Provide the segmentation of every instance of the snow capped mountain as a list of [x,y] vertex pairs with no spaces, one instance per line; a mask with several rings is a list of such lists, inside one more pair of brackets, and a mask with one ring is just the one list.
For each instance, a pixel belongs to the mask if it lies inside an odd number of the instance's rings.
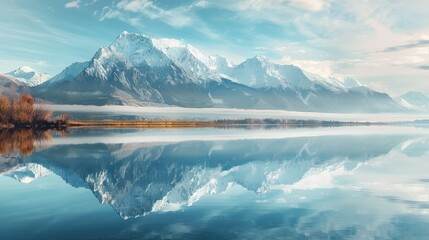
[[209,66],[211,61],[203,55],[199,50],[188,44],[178,40],[174,39],[168,39],[164,38],[162,39],[152,39],[156,47],[167,55],[174,63],[182,68],[188,75],[196,80],[200,84],[205,82],[208,80],[219,80],[219,79],[215,71],[212,71]]
[[341,112],[383,112],[400,111],[405,110],[387,95],[362,86],[352,79],[341,81],[333,77],[325,78],[305,71],[294,65],[282,65],[271,62],[268,58],[261,56],[250,58],[237,65],[233,65],[224,57],[217,55],[207,57],[199,50],[183,41],[172,39],[153,39],[143,34],[123,32],[113,42],[110,46],[101,48],[90,61],[71,65],[51,80],[33,89],[32,93],[40,98],[59,103],[74,104],[88,104],[103,105],[108,104],[131,105],[163,104],[187,107],[216,107],[270,109],[284,109],[300,111]]
[[[118,70],[118,65],[124,66],[127,69],[132,69],[146,77],[145,80],[159,84],[169,84],[174,85],[180,83],[195,83],[196,77],[186,74],[193,72],[192,63],[186,64],[186,59],[193,60],[184,51],[184,55],[176,54],[174,50],[170,50],[161,40],[152,39],[146,35],[133,33],[123,32],[117,38],[109,47],[102,48],[97,52],[92,60],[90,65],[85,71],[89,74],[101,77],[105,79],[109,78],[112,73]],[[185,64],[184,68],[175,63]],[[168,54],[172,55],[174,59],[169,56]],[[174,46],[174,49],[179,48]]]
[[209,80],[219,80],[215,72],[214,72],[208,67],[209,63],[209,59],[204,56],[199,50],[188,44],[180,40],[163,38],[161,39],[153,39],[143,34],[123,32],[119,36],[108,49],[112,52],[114,52],[117,57],[124,56],[129,59],[134,66],[138,66],[145,65],[151,67],[166,67],[173,63],[187,74],[187,78],[193,80],[194,83],[201,84]]
[[426,95],[420,92],[415,92],[411,91],[404,94],[397,99],[398,102],[403,106],[409,109],[421,111],[429,111],[429,97]]
[[66,68],[60,73],[52,78],[48,81],[46,81],[50,84],[61,81],[69,81],[73,79],[79,75],[89,64],[88,60],[87,62],[76,62],[72,64]]
[[210,56],[209,57],[209,61],[208,65],[211,70],[212,68],[212,70],[225,75],[230,75],[231,72],[234,66],[233,64],[228,61],[225,57],[218,55],[212,55]]
[[310,90],[316,85],[320,85],[335,91],[345,89],[344,85],[336,79],[327,79],[317,75],[306,72],[294,65],[282,65],[273,63],[267,58],[263,56],[256,56],[256,57],[248,59],[233,68],[229,75],[233,78],[239,80],[237,81],[250,87],[261,88],[281,88],[285,89],[288,88],[296,90]]
[[103,48],[102,54],[98,58],[103,59],[103,54],[106,55],[110,54],[119,58],[125,58],[129,59],[131,63],[135,66],[145,65],[153,67],[165,66],[169,65],[171,61],[163,52],[156,48],[154,44],[154,40],[147,36],[143,34],[130,33],[126,32],[122,32],[112,44],[107,48]]
[[273,88],[280,87],[284,88],[288,87],[288,82],[284,79],[282,77],[278,71],[278,67],[270,63],[268,59],[262,56],[255,56],[257,57],[250,58],[239,64],[233,68],[229,75],[236,80],[241,83],[248,86],[258,88]]
[[13,77],[23,82],[30,87],[34,87],[39,85],[50,79],[52,77],[47,74],[39,72],[30,67],[26,66],[24,66],[5,74],[6,75]]
[[276,64],[265,57],[260,55],[247,59],[241,64],[234,66],[228,64],[224,73],[235,79],[241,83],[251,87],[262,88],[288,88],[296,90],[310,90],[318,86],[328,89],[334,92],[347,92],[347,89],[363,86],[358,81],[351,78],[347,78],[343,80],[338,79],[334,77],[325,77],[305,71],[298,67],[293,65],[288,65]]

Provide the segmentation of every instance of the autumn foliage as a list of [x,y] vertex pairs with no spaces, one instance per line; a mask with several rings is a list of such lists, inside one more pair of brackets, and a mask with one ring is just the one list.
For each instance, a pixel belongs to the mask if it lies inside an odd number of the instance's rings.
[[55,127],[63,126],[67,124],[68,118],[64,116],[60,116],[55,119],[51,119],[52,111],[47,110],[39,106],[36,106],[34,98],[31,95],[25,94],[20,96],[18,100],[2,96],[0,96],[0,124],[3,126],[26,127],[27,128],[48,128],[52,126],[57,126]]
[[9,99],[5,96],[0,96],[0,122],[3,123],[7,123],[10,121],[11,109],[10,103]]

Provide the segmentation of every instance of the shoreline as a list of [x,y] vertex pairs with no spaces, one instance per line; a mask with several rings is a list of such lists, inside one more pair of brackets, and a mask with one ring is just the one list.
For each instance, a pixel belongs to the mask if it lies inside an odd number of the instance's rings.
[[268,127],[292,127],[296,128],[315,127],[329,127],[352,126],[363,126],[407,124],[406,122],[397,123],[391,122],[374,122],[340,121],[301,120],[291,119],[287,120],[279,119],[252,119],[230,120],[224,119],[226,120],[206,121],[171,120],[69,120],[64,124],[59,124],[31,125],[0,124],[0,129],[2,130],[6,129],[17,130],[21,129],[28,130],[42,131],[51,130],[63,130],[81,128],[208,128],[212,127],[223,128],[235,128]]
[[67,127],[70,128],[200,128],[213,127],[234,128],[259,126],[272,127],[278,126],[299,127],[324,127],[347,126],[360,126],[381,125],[385,125],[388,123],[353,122],[326,121],[308,120],[287,120],[265,119],[261,120],[249,119],[244,119],[242,120],[228,120],[206,121],[195,121],[173,120],[124,120],[120,121],[118,120],[69,120]]
[[215,127],[219,126],[216,122],[210,121],[190,121],[168,120],[126,120],[122,121],[114,120],[70,120],[68,124],[68,128],[104,128],[102,127],[113,128],[115,127],[120,128],[182,128],[207,127]]

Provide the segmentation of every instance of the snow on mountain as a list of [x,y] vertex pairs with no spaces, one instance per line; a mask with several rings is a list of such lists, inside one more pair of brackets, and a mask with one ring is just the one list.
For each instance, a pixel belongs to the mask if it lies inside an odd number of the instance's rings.
[[410,91],[397,98],[398,103],[399,103],[403,106],[409,109],[421,111],[428,111],[429,109],[429,97],[426,95],[420,92],[416,92]]
[[315,84],[321,85],[333,91],[343,91],[349,87],[360,86],[355,80],[347,79],[343,82],[333,78],[325,78],[305,71],[296,66],[290,65],[282,65],[273,63],[267,58],[263,56],[258,56],[248,59],[242,63],[235,66],[222,56],[214,55],[207,57],[199,50],[191,45],[181,40],[164,38],[158,39],[153,39],[143,34],[123,32],[119,36],[106,50],[115,53],[116,57],[125,56],[136,66],[143,64],[153,67],[166,66],[171,62],[180,67],[196,84],[201,84],[211,80],[219,81],[221,77],[237,81],[247,86],[259,88],[274,88],[279,87],[284,88],[303,89],[307,90],[312,88]]
[[109,54],[116,55],[116,57],[125,57],[129,59],[133,65],[138,66],[143,65],[147,65],[153,67],[166,66],[170,64],[171,60],[161,51],[154,45],[154,41],[149,37],[143,34],[129,33],[125,31],[121,33],[118,37],[108,48],[104,48],[100,57],[102,59],[103,54]]
[[262,56],[251,57],[238,65],[231,64],[226,58],[216,55],[207,57],[194,47],[180,40],[162,38],[154,39],[142,34],[123,32],[113,42],[110,46],[101,48],[89,62],[73,64],[46,84],[32,90],[33,95],[49,101],[66,104],[127,105],[165,104],[186,107],[217,107],[240,108],[279,109],[303,111],[350,112],[376,112],[403,111],[402,107],[386,95],[361,86],[353,80],[341,81],[332,77],[326,78],[307,72],[296,66],[277,64]]
[[340,91],[347,91],[348,87],[345,84],[345,83],[338,79],[334,77],[330,77],[326,78],[319,75],[308,72],[303,70],[304,75],[311,81],[316,84],[323,86],[328,89],[335,92]]
[[76,77],[77,76],[89,65],[89,61],[85,62],[76,62],[72,64],[66,68],[60,73],[55,76],[48,81],[47,81],[49,84],[65,80],[65,81],[69,81]]
[[52,172],[41,165],[33,163],[29,163],[24,166],[19,167],[12,170],[6,173],[4,173],[4,175],[15,179],[22,183],[26,184],[30,183],[38,178],[43,177],[48,175]]
[[23,82],[30,87],[34,87],[39,85],[52,78],[51,77],[51,76],[47,74],[39,72],[30,67],[26,66],[24,66],[5,74],[6,75],[13,77]]
[[333,78],[331,79],[327,79],[317,75],[304,71],[298,67],[293,65],[282,65],[273,63],[267,58],[263,56],[255,56],[257,57],[247,59],[242,63],[234,67],[230,73],[231,77],[238,80],[238,82],[251,87],[260,88],[288,88],[298,90],[310,90],[316,85],[321,85],[331,90],[337,91],[345,89],[344,85],[339,81]]
[[218,55],[211,55],[210,57],[209,55],[209,60],[208,67],[214,71],[215,71],[224,75],[230,75],[231,72],[234,66],[231,62],[228,61],[225,57]]
[[[132,71],[139,72],[143,76],[147,76],[146,80],[162,84],[167,83],[174,85],[178,83],[195,82],[196,78],[189,76],[184,76],[191,71],[186,70],[175,63],[175,61],[168,56],[165,49],[160,47],[160,41],[149,37],[143,34],[122,32],[109,47],[103,47],[97,52],[85,72],[93,76],[98,76],[104,79],[108,78],[115,73],[124,68]],[[128,80],[124,78],[122,82]]]
[[213,80],[219,81],[220,80],[217,72],[210,68],[211,64],[211,60],[205,56],[196,48],[191,45],[179,40],[165,38],[157,39],[151,38],[143,34],[131,33],[125,31],[119,35],[119,36],[107,49],[115,53],[119,57],[122,55],[131,60],[131,63],[136,66],[145,65],[152,67],[164,67],[168,66],[172,63],[179,67],[186,73],[188,78],[193,80],[194,83],[201,84]]
[[361,86],[361,84],[354,79],[348,78],[341,80],[334,77],[323,77],[319,75],[308,72],[294,65],[286,65],[276,64],[272,62],[267,58],[263,56],[256,56],[246,60],[241,64],[234,66],[227,65],[225,73],[229,75],[240,83],[244,84],[251,87],[262,88],[289,88],[297,90],[310,90],[317,86],[321,86],[334,92],[345,92],[351,88]]
[[210,62],[209,58],[205,57],[199,50],[188,44],[179,40],[173,39],[161,38],[163,39],[153,39],[154,45],[160,50],[166,54],[174,63],[182,68],[189,76],[193,78],[200,83],[203,83],[208,80],[219,80],[219,79],[215,71],[209,68]]
[[425,111],[425,110],[421,108],[410,103],[404,99],[400,98],[397,98],[396,100],[399,104],[407,109],[411,110],[420,111]]

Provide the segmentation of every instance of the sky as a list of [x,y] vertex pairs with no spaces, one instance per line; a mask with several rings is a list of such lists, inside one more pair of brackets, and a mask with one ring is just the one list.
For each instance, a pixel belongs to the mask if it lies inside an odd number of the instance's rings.
[[397,96],[408,91],[420,91],[429,95],[429,13],[429,1],[424,0],[236,0],[65,0],[0,0],[0,72],[8,72],[21,66],[26,65],[54,76],[73,62],[89,60],[100,47],[107,46],[123,31],[142,33],[155,38],[175,38],[185,41],[201,50],[205,55],[218,54],[223,55],[236,64],[255,55],[263,55],[278,63],[296,65],[306,70],[323,76],[352,77],[371,88]]

